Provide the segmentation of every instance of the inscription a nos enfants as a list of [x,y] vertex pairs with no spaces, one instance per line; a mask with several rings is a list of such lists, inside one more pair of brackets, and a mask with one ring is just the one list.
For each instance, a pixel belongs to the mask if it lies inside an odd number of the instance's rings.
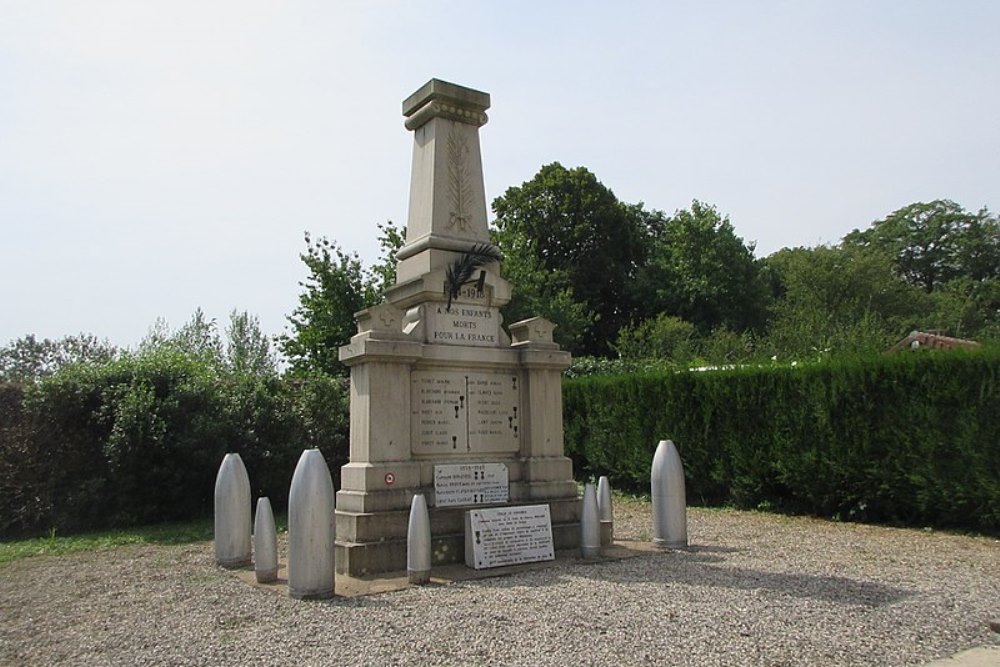
[[427,338],[430,343],[484,347],[496,347],[499,343],[499,308],[467,304],[453,304],[449,310],[443,303],[426,308],[429,312]]

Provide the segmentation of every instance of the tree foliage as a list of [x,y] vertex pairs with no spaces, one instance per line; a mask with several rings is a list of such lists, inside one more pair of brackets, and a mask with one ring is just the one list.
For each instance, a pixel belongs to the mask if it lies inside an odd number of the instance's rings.
[[309,276],[300,285],[304,290],[299,299],[299,305],[288,319],[292,334],[282,336],[280,340],[281,349],[286,356],[294,373],[303,374],[318,372],[343,376],[347,371],[338,358],[339,347],[349,341],[355,330],[354,314],[375,302],[376,295],[366,277],[358,254],[347,254],[334,242],[322,237],[314,241],[310,234],[305,233],[307,251],[299,256],[309,271]]
[[672,315],[661,314],[657,316],[623,328],[619,333],[615,348],[623,358],[633,359],[656,358],[670,360],[684,364],[698,356],[698,338],[695,326],[687,321]]
[[872,253],[856,247],[820,247],[784,249],[769,257],[767,262],[778,296],[769,330],[769,349],[780,358],[810,358],[844,352],[857,353],[882,351],[911,329],[919,326],[920,314],[928,309],[929,304],[921,292],[900,280],[894,272],[890,258],[880,253]]
[[124,351],[112,359],[67,364],[26,384],[0,383],[0,536],[52,530],[67,531],[194,517],[210,512],[214,474],[225,452],[239,452],[248,469],[254,496],[268,496],[279,511],[284,504],[294,463],[303,448],[321,448],[336,478],[347,457],[347,383],[340,378],[316,377],[303,380],[279,376],[269,344],[254,316],[233,311],[223,340],[215,323],[199,311],[176,331],[160,320],[136,351]]
[[984,208],[977,213],[967,212],[956,203],[948,200],[936,200],[931,202],[918,202],[904,207],[875,222],[865,231],[854,230],[844,238],[845,244],[880,250],[893,257],[897,270],[910,283],[931,292],[958,278],[967,278],[977,282],[1000,278],[1000,222]]
[[[549,299],[557,297],[563,301],[561,312],[535,312],[551,318],[564,329],[578,326],[585,317],[590,319],[572,351],[593,354],[607,354],[617,331],[630,321],[636,298],[634,283],[646,247],[642,222],[635,209],[624,204],[586,168],[567,169],[557,162],[543,167],[533,179],[508,190],[492,204],[496,215],[494,241],[510,259],[504,266],[505,275],[515,285],[514,302],[505,314],[506,321],[515,320],[509,313],[524,313],[526,301],[541,306]],[[569,321],[556,319],[561,315],[570,315]],[[578,305],[569,307],[569,299]]]
[[745,243],[736,233],[728,218],[721,215],[715,207],[695,200],[689,210],[679,210],[672,217],[649,216],[651,245],[645,279],[644,292],[647,298],[647,317],[664,313],[692,322],[704,335],[720,326],[739,331],[761,329],[766,323],[769,301],[769,293],[761,262],[753,257],[754,245]]
[[120,355],[120,351],[108,341],[103,341],[90,334],[81,333],[56,340],[45,339],[39,340],[33,333],[17,339],[0,349],[0,380],[15,382],[28,382],[52,375],[65,366],[76,363],[102,363],[113,360]]
[[382,255],[378,263],[366,270],[357,253],[347,253],[335,242],[322,237],[315,241],[309,233],[305,232],[306,252],[300,255],[310,274],[300,285],[303,289],[297,309],[287,318],[292,331],[279,337],[279,347],[288,360],[293,373],[299,375],[321,374],[346,375],[347,370],[338,359],[339,347],[349,342],[355,331],[355,314],[379,302],[385,290],[396,282],[395,253],[405,242],[405,231],[388,222],[378,226],[381,233],[379,239]]

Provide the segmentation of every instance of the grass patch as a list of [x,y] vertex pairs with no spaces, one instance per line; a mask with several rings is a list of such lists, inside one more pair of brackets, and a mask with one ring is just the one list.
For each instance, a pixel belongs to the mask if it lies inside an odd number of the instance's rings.
[[[53,533],[46,537],[39,537],[20,540],[0,541],[0,565],[35,556],[61,556],[84,551],[93,551],[140,544],[179,545],[213,540],[214,522],[210,517],[187,521],[158,524],[147,526],[62,536]],[[276,529],[280,533],[287,530],[287,515],[283,513],[275,516]]]
[[213,523],[211,519],[201,519],[192,521],[160,524],[149,526],[62,536],[53,533],[46,537],[0,542],[0,565],[35,556],[61,556],[79,552],[107,549],[128,545],[147,544],[173,545],[194,543],[211,540],[213,536]]

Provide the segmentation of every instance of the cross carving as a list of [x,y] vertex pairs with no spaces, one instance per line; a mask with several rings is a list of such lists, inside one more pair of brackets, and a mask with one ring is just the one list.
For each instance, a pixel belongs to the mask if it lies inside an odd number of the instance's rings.
[[391,329],[396,321],[395,313],[389,309],[385,308],[380,310],[378,317],[384,328]]

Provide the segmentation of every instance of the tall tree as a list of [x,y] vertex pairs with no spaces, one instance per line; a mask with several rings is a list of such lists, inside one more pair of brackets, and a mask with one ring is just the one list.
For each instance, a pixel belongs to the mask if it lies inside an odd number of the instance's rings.
[[645,316],[652,317],[664,313],[681,318],[693,324],[704,334],[719,327],[740,331],[762,328],[766,323],[769,301],[769,292],[762,262],[754,258],[754,245],[745,243],[736,233],[728,218],[721,216],[716,207],[694,200],[690,209],[677,211],[672,217],[653,215],[647,217],[651,239],[649,262],[643,277],[643,292],[647,295]]
[[889,257],[852,246],[836,247],[819,246],[815,248],[783,249],[767,258],[767,263],[774,280],[778,298],[769,332],[771,351],[783,359],[789,356],[804,358],[820,354],[844,352],[880,352],[916,325],[931,306],[927,297],[917,288],[907,284],[895,274]]
[[279,337],[279,347],[289,360],[292,373],[303,374],[314,372],[344,375],[347,371],[338,358],[339,347],[348,342],[355,331],[354,314],[375,302],[377,296],[365,275],[360,258],[355,254],[347,254],[334,242],[322,237],[315,241],[307,231],[305,238],[307,250],[299,256],[309,271],[309,276],[300,285],[304,290],[299,299],[299,305],[288,319],[292,332]]
[[357,253],[347,253],[335,242],[322,237],[315,241],[307,231],[305,237],[307,249],[300,257],[310,274],[300,285],[304,290],[299,299],[299,305],[288,319],[292,331],[277,338],[279,347],[290,363],[292,372],[298,374],[318,373],[343,375],[348,372],[338,359],[339,347],[347,343],[355,332],[355,313],[379,302],[385,290],[396,283],[396,253],[405,241],[405,231],[389,221],[378,225],[381,256],[372,267],[365,269]]
[[229,369],[237,375],[270,377],[277,375],[277,363],[271,348],[271,340],[261,331],[259,319],[245,311],[241,312],[235,310],[230,313],[230,322],[226,330],[226,358]]
[[[510,321],[510,312],[523,311],[527,301],[538,307],[554,297],[560,298],[564,315],[568,314],[570,321],[556,321],[561,327],[578,325],[581,317],[589,317],[590,321],[571,352],[603,355],[611,353],[610,344],[618,330],[632,319],[635,303],[634,282],[638,268],[644,260],[645,245],[642,221],[635,209],[624,204],[585,167],[567,169],[557,162],[542,167],[533,179],[508,190],[492,204],[496,215],[494,240],[508,259],[503,270],[515,285],[514,300],[504,315]],[[537,313],[556,319],[552,313]]]
[[395,285],[397,268],[396,253],[404,245],[406,237],[406,230],[397,226],[391,221],[377,225],[380,233],[378,240],[380,251],[380,259],[367,271],[367,278],[371,289],[377,294],[382,294],[388,289]]
[[55,340],[47,339],[38,340],[33,333],[12,341],[0,349],[0,380],[20,382],[34,381],[53,374],[63,367],[75,363],[106,363],[119,357],[120,351],[106,340],[101,340],[90,334],[80,334]]
[[964,277],[978,282],[1000,278],[1000,226],[996,216],[991,216],[985,208],[973,214],[950,200],[937,200],[911,204],[891,213],[885,218],[874,222],[864,231],[854,230],[843,239],[845,244],[882,251],[892,256],[897,269],[906,280],[928,292],[935,291],[953,279]]

